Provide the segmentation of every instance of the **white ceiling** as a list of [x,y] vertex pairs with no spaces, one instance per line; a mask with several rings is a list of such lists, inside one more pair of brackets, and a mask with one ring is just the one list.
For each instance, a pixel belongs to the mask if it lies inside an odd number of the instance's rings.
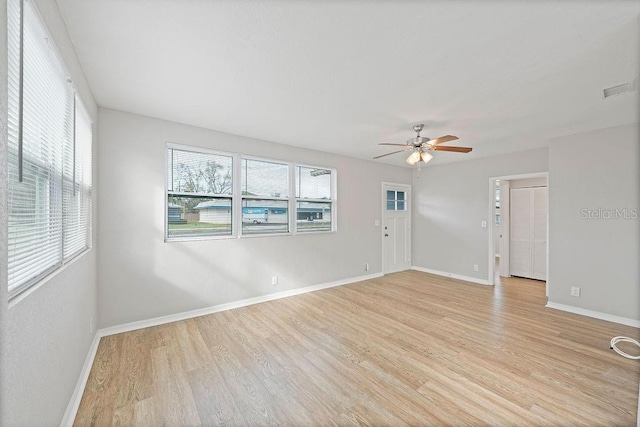
[[[425,123],[424,137],[455,134],[461,139],[453,144],[474,147],[472,154],[436,153],[434,163],[498,154],[547,145],[550,137],[638,121],[639,91],[603,100],[601,89],[633,80],[639,76],[640,1],[385,1],[139,0],[57,0],[98,105],[270,141],[369,159],[390,150],[376,145],[381,141],[403,143],[413,135],[412,124]],[[380,160],[402,166],[405,156],[400,154]]]

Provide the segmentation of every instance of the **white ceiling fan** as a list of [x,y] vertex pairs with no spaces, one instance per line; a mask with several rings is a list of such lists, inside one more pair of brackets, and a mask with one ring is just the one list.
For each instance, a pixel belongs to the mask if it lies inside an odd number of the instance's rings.
[[419,162],[429,162],[434,156],[427,151],[445,151],[465,153],[471,152],[473,148],[454,146],[440,146],[439,144],[445,143],[451,141],[457,140],[459,137],[452,135],[447,135],[432,139],[420,136],[420,133],[425,125],[421,124],[413,125],[413,129],[416,133],[416,137],[408,139],[406,144],[388,143],[379,143],[378,145],[405,147],[400,150],[373,157],[375,159],[402,152],[411,151],[411,153],[406,160],[411,166]]

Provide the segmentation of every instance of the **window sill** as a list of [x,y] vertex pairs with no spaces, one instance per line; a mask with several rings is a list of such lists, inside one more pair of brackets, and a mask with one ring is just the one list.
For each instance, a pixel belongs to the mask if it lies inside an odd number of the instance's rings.
[[337,230],[328,230],[326,231],[300,231],[295,233],[291,232],[281,233],[249,234],[245,234],[237,236],[232,235],[230,236],[213,236],[191,237],[183,237],[169,238],[165,237],[164,242],[167,243],[200,241],[210,241],[233,240],[252,239],[257,238],[268,237],[291,236],[303,236],[325,234],[333,234],[337,233]]
[[184,237],[165,237],[164,240],[165,243],[185,242],[198,241],[212,241],[225,240],[236,239],[236,236],[232,235],[222,235],[220,236],[206,236]]
[[59,275],[66,271],[68,267],[74,264],[79,260],[92,251],[94,247],[89,247],[76,255],[61,266],[31,286],[25,289],[19,293],[11,297],[8,302],[8,308],[11,309],[50,281],[54,279]]

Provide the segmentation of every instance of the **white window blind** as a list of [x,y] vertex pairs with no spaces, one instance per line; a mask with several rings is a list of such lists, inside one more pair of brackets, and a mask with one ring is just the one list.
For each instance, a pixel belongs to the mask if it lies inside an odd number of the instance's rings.
[[241,188],[242,198],[242,235],[283,233],[289,233],[289,168],[288,164],[260,160],[246,159],[241,160],[242,168],[241,172],[242,178]]
[[181,238],[201,238],[209,236],[228,236],[232,234],[233,222],[233,157],[216,153],[168,147],[167,153],[166,239]]
[[8,270],[9,296],[13,297],[62,265],[64,259],[77,253],[89,244],[91,169],[91,125],[85,112],[80,107],[77,122],[74,127],[74,88],[32,1],[8,0],[8,170]]
[[295,172],[296,182],[296,208],[297,212],[296,223],[296,228],[298,232],[311,232],[330,231],[334,229],[333,216],[334,206],[333,183],[334,175],[330,169],[304,166],[296,166]]
[[89,115],[78,99],[75,99],[75,117],[73,145],[69,144],[65,150],[65,157],[63,179],[63,259],[70,259],[90,246],[91,240],[91,194],[92,177],[91,172],[92,158],[92,125]]

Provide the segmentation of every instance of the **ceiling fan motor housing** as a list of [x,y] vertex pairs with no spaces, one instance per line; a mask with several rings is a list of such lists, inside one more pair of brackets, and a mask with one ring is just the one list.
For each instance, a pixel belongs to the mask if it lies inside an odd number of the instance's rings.
[[431,139],[427,137],[426,137],[416,136],[418,137],[411,138],[407,140],[407,144],[409,145],[413,145],[417,147],[421,145],[430,141]]

